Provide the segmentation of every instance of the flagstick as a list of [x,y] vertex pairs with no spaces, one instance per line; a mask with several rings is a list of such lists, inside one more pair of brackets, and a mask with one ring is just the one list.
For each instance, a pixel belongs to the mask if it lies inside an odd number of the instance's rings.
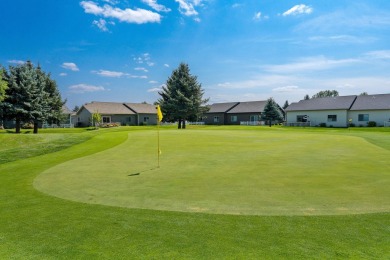
[[160,168],[160,136],[159,132],[160,122],[157,123],[157,127],[158,143],[158,151],[157,149],[158,157],[158,168]]

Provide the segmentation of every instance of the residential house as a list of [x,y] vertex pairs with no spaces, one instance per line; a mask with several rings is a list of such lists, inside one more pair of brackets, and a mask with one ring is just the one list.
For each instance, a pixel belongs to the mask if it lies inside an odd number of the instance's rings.
[[390,94],[380,94],[378,95],[371,95],[359,96],[357,97],[348,114],[348,118],[351,119],[352,123],[357,126],[367,126],[368,121],[375,121],[377,126],[390,126]]
[[268,101],[252,101],[250,102],[241,102],[236,106],[227,112],[228,117],[227,118],[227,124],[232,125],[237,125],[241,124],[245,122],[250,122],[244,124],[258,124],[262,121],[261,119],[261,115],[267,102]]
[[348,118],[349,111],[354,103],[357,96],[353,95],[354,96],[344,96],[320,98],[316,98],[307,100],[302,100],[296,103],[292,103],[285,109],[286,113],[286,124],[289,126],[302,125],[306,125],[315,126],[322,125],[338,127],[348,127]]
[[122,125],[130,125],[153,124],[157,124],[156,111],[155,106],[148,104],[125,103],[111,102],[92,102],[84,105],[80,108],[76,115],[77,126],[92,126],[92,114],[97,113],[101,114],[103,123],[119,123]]
[[[205,114],[204,119],[205,124],[231,125],[250,124],[256,125],[265,123],[261,119],[261,115],[267,102],[268,101],[253,101],[249,102],[241,102],[219,103],[215,103],[210,106],[210,110]],[[279,107],[282,113],[283,109]]]
[[203,117],[202,117],[205,124],[223,125],[227,124],[228,120],[228,117],[227,112],[229,111],[239,104],[239,102],[231,102],[227,103],[215,103],[211,105],[209,111],[205,113]]
[[156,112],[157,114],[156,106],[148,104],[142,103],[125,103],[124,105],[134,112],[136,116],[135,117],[135,125],[153,125],[157,124],[157,117]]

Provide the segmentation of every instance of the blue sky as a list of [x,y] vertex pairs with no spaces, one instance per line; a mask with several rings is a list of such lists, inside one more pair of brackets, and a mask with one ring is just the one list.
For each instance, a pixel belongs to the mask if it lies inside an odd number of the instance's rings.
[[0,19],[1,36],[0,43],[0,64],[6,67],[30,60],[35,64],[40,64],[57,82],[63,97],[67,99],[69,108],[92,101],[145,102],[153,103],[159,96],[157,92],[180,62],[188,63],[192,74],[196,75],[211,103],[218,102],[264,100],[272,96],[281,106],[287,99],[290,103],[299,101],[307,94],[312,95],[321,90],[336,89],[341,95],[390,93],[390,0],[340,0],[336,1],[254,0],[231,1],[213,0],[95,0],[91,1],[69,0],[0,0],[2,8]]

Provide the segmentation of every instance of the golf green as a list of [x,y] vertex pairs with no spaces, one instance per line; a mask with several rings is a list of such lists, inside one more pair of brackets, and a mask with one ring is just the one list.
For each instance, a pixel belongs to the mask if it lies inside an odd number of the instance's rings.
[[88,156],[65,162],[43,172],[34,181],[34,187],[40,191],[61,198],[86,203],[135,208],[191,212],[203,212],[221,214],[262,215],[335,215],[386,212],[390,211],[390,161],[390,151],[375,145],[360,137],[325,133],[317,133],[277,131],[220,130],[176,130],[165,130],[160,132],[161,155],[159,168],[157,158],[157,133],[153,131],[130,131],[127,140],[116,147]]

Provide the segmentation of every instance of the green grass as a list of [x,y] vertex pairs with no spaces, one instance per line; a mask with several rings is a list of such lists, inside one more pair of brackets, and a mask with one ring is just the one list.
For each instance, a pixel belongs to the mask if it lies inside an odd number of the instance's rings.
[[161,132],[161,167],[157,169],[156,133],[151,131],[131,132],[126,142],[106,151],[60,164],[47,170],[36,179],[34,184],[37,189],[58,197],[82,202],[136,208],[228,214],[257,215],[323,215],[368,213],[390,211],[390,165],[388,161],[390,151],[374,145],[359,137],[318,133],[307,133],[231,130],[213,130],[183,131],[171,130]]
[[[390,216],[388,212],[369,214],[326,216],[254,216],[176,212],[169,211],[125,208],[74,202],[50,196],[35,190],[32,183],[41,173],[68,161],[94,154],[106,153],[108,149],[118,149],[125,144],[129,134],[150,136],[148,131],[137,131],[145,128],[138,128],[134,131],[127,129],[121,130],[96,131],[93,137],[83,142],[53,153],[7,163],[0,164],[0,258],[10,259],[126,259],[140,258],[177,259],[229,259],[322,258],[353,258],[388,259],[390,255]],[[211,128],[206,127],[178,133],[184,135],[217,129],[230,131],[234,133],[246,129],[248,133],[258,131],[267,135],[290,134],[324,135],[331,139],[346,136],[347,140],[354,137],[371,138],[367,146],[376,153],[389,153],[390,147],[385,144],[379,148],[378,144],[389,139],[389,132],[335,130],[259,128]],[[161,170],[165,165],[164,159],[170,151],[168,147],[163,147]],[[171,128],[167,131],[163,129],[161,135],[174,133]],[[134,177],[127,177],[132,180],[143,176],[146,172]],[[63,145],[69,141],[66,136],[62,139]],[[388,182],[388,175],[379,180]],[[0,150],[0,158],[4,154]]]

